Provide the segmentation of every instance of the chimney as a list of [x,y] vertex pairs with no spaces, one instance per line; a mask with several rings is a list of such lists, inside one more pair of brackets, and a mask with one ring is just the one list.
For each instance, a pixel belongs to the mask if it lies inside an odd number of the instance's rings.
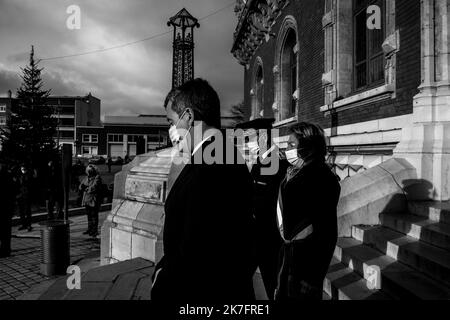
[[11,90],[8,90],[8,98],[11,99],[12,98],[12,94]]

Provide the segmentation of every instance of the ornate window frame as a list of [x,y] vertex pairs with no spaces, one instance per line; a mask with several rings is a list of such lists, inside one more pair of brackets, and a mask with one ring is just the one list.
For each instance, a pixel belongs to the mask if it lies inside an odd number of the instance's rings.
[[[259,118],[264,117],[265,99],[265,90],[264,85],[265,73],[264,66],[262,58],[258,56],[255,60],[253,67],[252,76],[252,88],[250,93],[251,101],[251,120]],[[258,71],[261,70],[262,76],[260,81],[258,78]],[[260,83],[258,84],[258,80]]]
[[372,102],[396,98],[396,76],[397,54],[400,49],[400,39],[399,30],[396,29],[395,16],[396,5],[394,0],[385,0],[385,31],[387,36],[382,46],[386,60],[385,71],[385,83],[379,86],[356,94],[353,90],[353,56],[354,52],[353,47],[353,37],[347,36],[353,33],[353,1],[343,0],[326,0],[325,13],[323,17],[322,22],[324,33],[325,48],[324,61],[324,72],[322,76],[322,82],[324,90],[324,95],[325,105],[320,108],[322,112],[329,113],[332,111],[341,111],[365,105]]
[[276,122],[273,127],[279,127],[298,121],[299,101],[299,54],[296,55],[297,59],[297,90],[294,94],[294,98],[296,99],[296,111],[294,117],[287,118],[283,118],[283,111],[279,109],[283,108],[282,96],[283,98],[283,77],[282,58],[286,40],[289,32],[295,32],[296,40],[295,50],[299,51],[299,37],[297,21],[292,15],[289,15],[284,18],[277,36],[275,52],[275,58],[273,71],[274,75],[274,103],[272,107]]

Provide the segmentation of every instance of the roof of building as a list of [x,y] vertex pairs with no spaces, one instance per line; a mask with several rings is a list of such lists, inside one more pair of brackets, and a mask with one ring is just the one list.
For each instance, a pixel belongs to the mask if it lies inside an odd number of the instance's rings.
[[163,126],[168,126],[169,124],[165,116],[159,115],[150,115],[128,116],[110,116],[106,115],[103,123],[105,126],[124,125],[134,125]]

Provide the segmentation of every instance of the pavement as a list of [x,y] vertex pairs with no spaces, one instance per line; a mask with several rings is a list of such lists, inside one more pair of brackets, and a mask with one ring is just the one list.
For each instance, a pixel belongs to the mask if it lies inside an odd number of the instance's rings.
[[[18,231],[18,227],[13,227],[12,248],[12,255],[7,258],[0,258],[0,300],[16,300],[21,298],[25,294],[40,285],[50,284],[62,277],[47,277],[40,274],[41,245],[40,232],[40,228],[38,224],[33,224],[33,232],[22,231]],[[90,269],[100,265],[100,238],[92,238],[82,234],[87,228],[87,220],[86,216],[79,216],[70,218],[71,223],[70,230],[70,253],[72,265],[82,263],[82,272],[86,272]],[[100,227],[109,213],[109,211],[99,213],[99,225]]]

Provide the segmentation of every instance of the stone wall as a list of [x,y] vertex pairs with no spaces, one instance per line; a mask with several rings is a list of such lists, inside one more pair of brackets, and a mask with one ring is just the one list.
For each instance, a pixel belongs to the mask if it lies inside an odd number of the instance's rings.
[[375,225],[380,223],[379,216],[382,213],[391,212],[407,212],[407,202],[410,197],[417,193],[424,192],[424,184],[417,177],[415,168],[405,160],[401,159],[391,159],[378,166],[357,175],[342,182],[341,198],[338,207],[338,225],[340,237],[351,237],[351,229],[353,225]]
[[136,157],[134,161],[126,166],[115,176],[115,186],[112,210],[102,227],[101,237],[101,264],[103,265],[136,258],[143,258],[157,263],[162,256],[162,232],[164,221],[164,205],[166,197],[173,183],[181,170],[183,166],[175,166],[170,155],[170,150],[166,150],[156,153],[151,153]]

